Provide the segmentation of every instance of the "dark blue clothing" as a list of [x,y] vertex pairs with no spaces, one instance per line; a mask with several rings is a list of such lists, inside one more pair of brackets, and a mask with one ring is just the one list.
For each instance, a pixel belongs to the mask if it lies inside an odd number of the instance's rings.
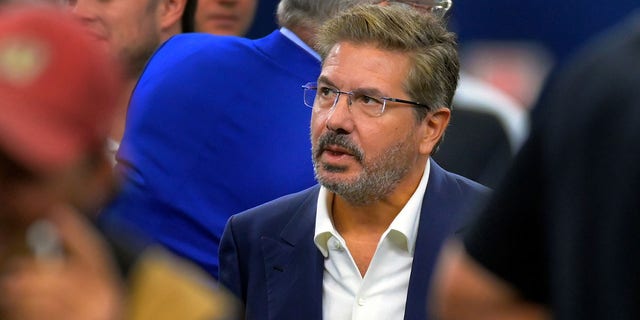
[[[322,320],[322,302],[324,259],[313,240],[318,196],[320,188],[316,186],[301,192],[281,198],[231,217],[224,232],[220,248],[220,281],[245,303],[245,319],[262,319],[285,320],[289,319]],[[423,199],[405,310],[405,319],[428,320],[426,305],[428,289],[433,268],[443,240],[453,232],[460,229],[465,221],[465,215],[488,194],[488,189],[479,184],[460,176],[447,172],[431,160],[430,176]]]
[[218,245],[225,223],[231,215],[284,195],[307,188],[315,184],[310,152],[309,125],[312,110],[303,104],[303,83],[316,80],[320,71],[320,61],[276,31],[259,40],[192,33],[179,35],[166,42],[151,58],[134,91],[127,117],[127,126],[118,155],[118,171],[123,175],[124,187],[120,195],[104,214],[117,216],[178,254],[196,262],[216,278],[218,271]]

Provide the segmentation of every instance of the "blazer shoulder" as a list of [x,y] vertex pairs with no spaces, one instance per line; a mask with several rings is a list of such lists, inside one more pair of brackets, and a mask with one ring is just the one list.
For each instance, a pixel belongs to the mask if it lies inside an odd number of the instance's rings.
[[317,202],[320,186],[316,185],[296,193],[286,195],[234,215],[230,219],[236,224],[244,225],[247,224],[254,225],[286,223],[291,219],[293,214],[305,208],[315,208]]
[[491,189],[481,184],[463,176],[447,171],[441,167],[433,160],[431,160],[431,167],[432,173],[434,177],[435,182],[442,183],[445,188],[449,188],[453,190],[457,190],[463,193],[472,193],[487,194],[491,192]]
[[436,162],[432,160],[430,183],[427,187],[427,194],[433,198],[438,199],[441,204],[446,203],[451,211],[461,215],[466,215],[483,206],[488,200],[492,192],[491,189],[477,182],[457,174],[449,172],[440,167]]
[[[206,52],[212,54],[218,54],[222,50],[234,48],[255,48],[255,40],[239,37],[201,33],[182,33],[173,36],[163,43],[157,51],[157,53],[166,52],[183,52],[188,54],[195,52]],[[222,51],[221,55],[225,55]]]

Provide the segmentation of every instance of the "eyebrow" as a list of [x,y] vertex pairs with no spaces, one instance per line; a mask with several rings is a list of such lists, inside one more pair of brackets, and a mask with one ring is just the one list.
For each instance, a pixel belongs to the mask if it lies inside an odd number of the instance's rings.
[[336,85],[330,80],[326,77],[326,76],[322,75],[318,78],[317,83],[320,84],[324,84],[329,86],[336,87]]
[[[349,91],[351,91],[351,92],[372,97],[380,98],[381,97],[385,97],[385,95],[383,95],[379,89],[371,87],[365,87],[363,88],[357,88]],[[330,80],[325,76],[321,75],[318,79],[317,83],[320,84],[326,85],[334,88],[338,87]]]

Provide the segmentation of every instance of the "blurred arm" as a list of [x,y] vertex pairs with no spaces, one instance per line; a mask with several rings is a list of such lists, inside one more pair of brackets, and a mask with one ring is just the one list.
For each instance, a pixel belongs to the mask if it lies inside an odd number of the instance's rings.
[[63,206],[58,208],[48,217],[59,233],[61,243],[64,247],[64,254],[59,257],[15,257],[5,265],[0,274],[0,318],[4,320],[20,319],[81,320],[91,319],[96,320],[121,320],[124,294],[121,280],[116,272],[108,249],[102,239],[88,220],[70,207]]
[[434,279],[429,310],[433,311],[435,318],[441,320],[463,320],[467,319],[480,320],[484,319],[499,320],[535,320],[550,319],[550,314],[547,309],[540,305],[523,300],[511,286],[488,271],[474,261],[465,253],[464,248],[458,240],[449,240],[444,247],[437,268]]

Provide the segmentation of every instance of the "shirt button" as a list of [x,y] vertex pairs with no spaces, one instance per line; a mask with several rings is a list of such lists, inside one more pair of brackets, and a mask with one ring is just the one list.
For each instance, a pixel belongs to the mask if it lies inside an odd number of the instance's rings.
[[331,247],[332,249],[340,251],[342,248],[342,247],[339,241],[335,239],[333,239],[331,243]]
[[364,306],[366,303],[366,299],[364,298],[359,298],[358,301],[358,305],[360,306]]

